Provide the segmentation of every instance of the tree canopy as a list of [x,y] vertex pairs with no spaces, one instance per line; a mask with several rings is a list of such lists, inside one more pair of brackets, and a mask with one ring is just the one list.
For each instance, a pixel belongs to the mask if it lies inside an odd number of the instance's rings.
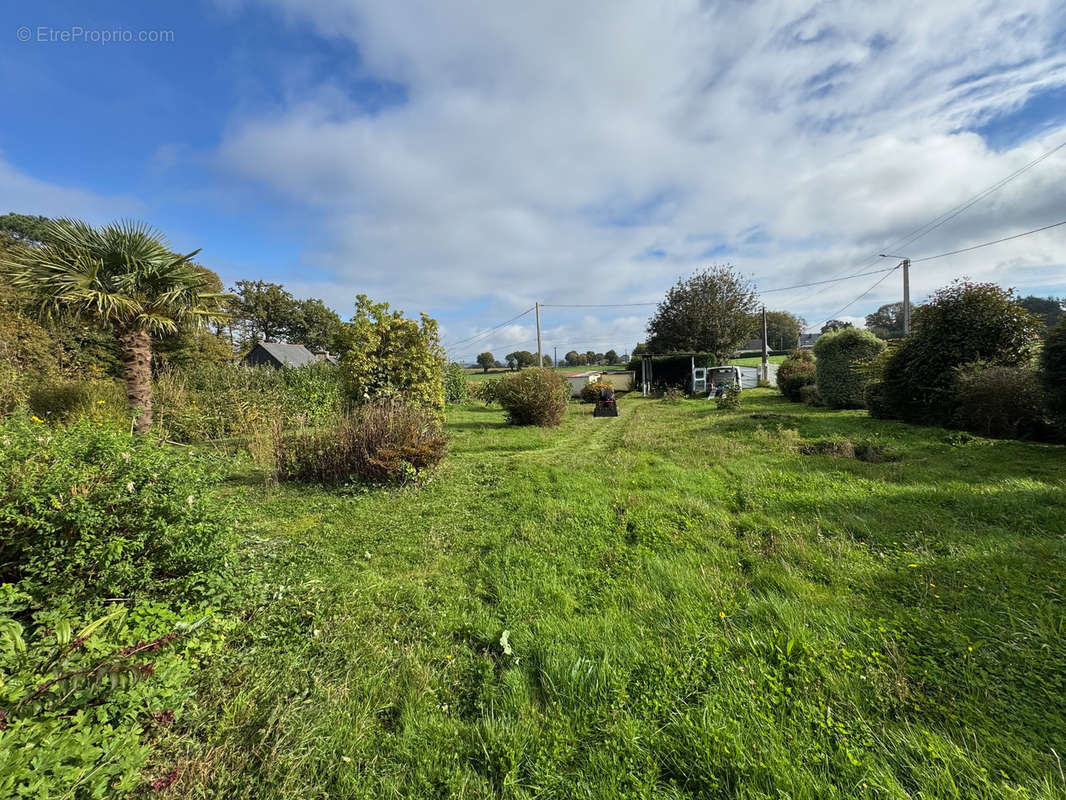
[[1064,315],[1064,299],[1051,297],[1043,298],[1030,295],[1018,300],[1019,304],[1031,313],[1041,318],[1046,329],[1053,328]]
[[711,267],[679,281],[671,288],[648,324],[648,348],[652,353],[701,352],[713,354],[719,364],[727,361],[750,334],[751,318],[757,307],[757,296],[750,282],[742,277],[729,265]]
[[[789,350],[796,347],[803,327],[806,323],[802,318],[785,311],[768,311],[766,312],[767,342],[768,347],[773,350]],[[756,313],[752,319],[753,326],[751,338],[762,339],[762,313]]]
[[820,333],[825,334],[833,331],[837,331],[853,327],[853,323],[834,319],[824,323],[820,330]]
[[903,302],[896,302],[883,305],[874,312],[866,316],[866,326],[873,334],[882,339],[886,340],[902,338],[904,334],[903,325]]
[[486,351],[479,354],[476,359],[476,363],[483,369],[483,372],[487,373],[489,369],[495,365],[495,358],[491,352]]

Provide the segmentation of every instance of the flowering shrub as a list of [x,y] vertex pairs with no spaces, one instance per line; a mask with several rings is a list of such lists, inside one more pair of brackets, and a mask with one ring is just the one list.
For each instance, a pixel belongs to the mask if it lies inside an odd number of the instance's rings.
[[190,453],[179,453],[155,441],[84,420],[68,428],[55,429],[20,415],[0,422],[0,581],[15,582],[38,598],[63,594],[80,601],[111,597],[133,598],[181,596],[187,600],[216,595],[225,585],[231,538],[231,517],[227,507],[206,494],[217,478],[207,464]]
[[597,381],[584,385],[579,394],[582,403],[594,403],[598,401],[601,390],[608,389],[606,390],[614,391],[613,385],[605,381]]

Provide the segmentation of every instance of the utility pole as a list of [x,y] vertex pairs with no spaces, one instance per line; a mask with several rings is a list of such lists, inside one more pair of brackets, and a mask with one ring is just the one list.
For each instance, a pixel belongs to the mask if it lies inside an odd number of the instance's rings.
[[762,377],[764,381],[769,381],[768,365],[769,363],[767,323],[766,309],[764,304],[762,308]]
[[909,278],[910,258],[904,258],[902,262],[903,278],[903,328],[904,336],[909,335],[910,329],[910,297]]
[[904,336],[909,335],[910,329],[910,301],[909,270],[911,263],[910,259],[907,257],[884,254],[878,254],[883,258],[897,258],[901,259],[901,263],[903,278],[903,303],[902,314],[903,330]]
[[543,367],[543,358],[541,340],[540,315],[539,306],[539,300],[535,304],[536,315],[538,359],[538,367]]
[[554,356],[553,363],[553,367],[557,367],[558,365],[557,350],[557,346],[553,346]]

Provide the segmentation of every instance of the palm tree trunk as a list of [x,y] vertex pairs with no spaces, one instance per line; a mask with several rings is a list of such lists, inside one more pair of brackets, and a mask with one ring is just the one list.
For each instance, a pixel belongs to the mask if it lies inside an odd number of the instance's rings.
[[137,415],[133,431],[138,434],[148,433],[152,424],[152,402],[151,369],[152,354],[150,333],[143,330],[131,330],[120,335],[119,340],[127,398],[131,409]]

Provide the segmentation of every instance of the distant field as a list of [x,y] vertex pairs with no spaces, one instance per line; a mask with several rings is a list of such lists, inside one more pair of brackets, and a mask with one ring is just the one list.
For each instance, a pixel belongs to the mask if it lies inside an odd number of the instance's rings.
[[[747,357],[734,359],[728,362],[730,365],[745,366],[760,366],[762,362],[761,356]],[[769,356],[768,360],[770,363],[779,364],[783,362],[787,356],[781,355]]]
[[[612,366],[589,366],[559,367],[553,368],[558,372],[562,374],[586,371],[617,371],[625,369],[625,364]],[[480,381],[492,377],[500,377],[508,372],[508,368],[492,369],[485,373],[480,369],[475,370],[469,369],[466,370],[469,380],[474,381]]]

